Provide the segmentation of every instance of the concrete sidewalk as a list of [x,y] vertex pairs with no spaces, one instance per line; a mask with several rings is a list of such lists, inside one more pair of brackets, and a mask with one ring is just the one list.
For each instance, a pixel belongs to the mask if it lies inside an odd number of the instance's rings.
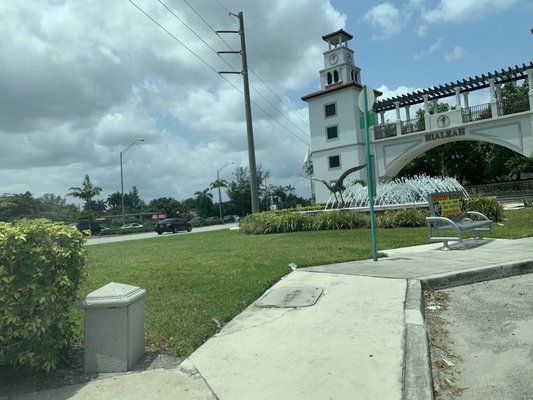
[[226,400],[253,399],[431,399],[433,394],[428,347],[422,310],[422,287],[441,288],[533,272],[533,238],[515,240],[487,239],[481,241],[469,240],[461,244],[451,244],[451,251],[441,251],[441,243],[385,251],[387,258],[319,266],[294,271],[285,277],[198,349],[176,370],[157,370],[119,375],[81,385],[11,397],[9,399],[222,399]]

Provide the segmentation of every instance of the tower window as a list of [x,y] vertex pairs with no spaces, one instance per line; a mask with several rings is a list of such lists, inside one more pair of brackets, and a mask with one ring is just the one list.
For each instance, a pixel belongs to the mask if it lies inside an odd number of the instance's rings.
[[329,117],[337,115],[336,114],[336,104],[334,103],[330,103],[332,104],[326,104],[325,107],[325,117]]
[[327,81],[328,85],[332,83],[332,76],[331,72],[328,72],[327,75]]
[[354,81],[356,80],[355,77],[354,71],[352,69],[351,74],[351,80]]
[[340,155],[336,155],[334,156],[330,156],[329,159],[329,167],[330,169],[339,168],[340,166]]
[[326,128],[326,136],[327,140],[337,139],[338,137],[338,128],[335,124],[335,126],[331,126]]
[[335,70],[333,76],[333,78],[334,82],[338,82],[339,80],[339,74],[337,70]]

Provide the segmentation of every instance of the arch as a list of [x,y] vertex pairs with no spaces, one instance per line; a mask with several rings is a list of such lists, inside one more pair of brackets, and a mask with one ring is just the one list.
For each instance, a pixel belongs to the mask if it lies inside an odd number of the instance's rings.
[[332,76],[331,72],[328,72],[327,75],[327,83],[328,85],[332,83]]
[[337,70],[334,70],[333,77],[334,82],[338,82],[339,80],[339,74]]
[[380,176],[380,178],[386,179],[395,177],[402,169],[417,157],[433,149],[449,143],[460,142],[482,142],[489,143],[503,147],[523,155],[527,155],[524,152],[504,141],[498,140],[490,140],[490,138],[484,139],[476,137],[462,137],[444,142],[431,142],[416,147],[399,157],[387,166]]

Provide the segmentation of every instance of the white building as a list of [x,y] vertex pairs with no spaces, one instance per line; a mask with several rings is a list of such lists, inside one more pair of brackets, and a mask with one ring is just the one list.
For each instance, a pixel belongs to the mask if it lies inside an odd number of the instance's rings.
[[[354,54],[353,50],[348,47],[348,41],[354,37],[342,29],[336,32],[321,37],[329,44],[328,49],[324,53],[324,68],[320,71],[320,90],[302,97],[304,101],[308,102],[310,121],[311,141],[311,159],[313,163],[313,176],[317,179],[334,182],[346,169],[360,165],[359,160],[365,160],[365,131],[359,128],[359,121],[362,115],[358,107],[358,98],[362,91],[361,78],[361,70],[355,65]],[[331,194],[328,188],[318,182],[315,186],[316,203],[325,203]],[[361,179],[366,181],[366,168],[349,175],[347,181]],[[376,92],[376,97],[381,94]]]

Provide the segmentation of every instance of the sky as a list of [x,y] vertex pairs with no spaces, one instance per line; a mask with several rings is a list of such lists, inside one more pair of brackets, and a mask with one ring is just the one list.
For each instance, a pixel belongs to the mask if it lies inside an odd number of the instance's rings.
[[[71,187],[80,186],[85,175],[103,189],[100,199],[120,190],[120,155],[122,151],[125,192],[135,185],[145,203],[162,196],[183,200],[208,187],[216,179],[218,170],[221,179],[233,180],[236,166],[248,167],[248,150],[242,77],[238,74],[217,74],[221,71],[241,71],[241,58],[235,54],[216,53],[240,49],[239,34],[214,32],[220,30],[238,31],[238,19],[228,14],[243,11],[250,84],[256,162],[270,172],[269,185],[295,186],[298,196],[311,197],[309,181],[301,177],[302,163],[310,145],[307,104],[300,97],[319,89],[319,75],[327,45],[320,37],[342,28],[354,36],[348,46],[355,51],[355,64],[361,68],[362,83],[384,92],[381,99],[533,61],[533,3],[529,0],[392,0],[386,2],[367,0],[43,0],[0,1],[0,194],[32,192],[36,198],[46,193],[65,196]],[[484,102],[480,95],[478,103],[470,96],[470,106]]]

